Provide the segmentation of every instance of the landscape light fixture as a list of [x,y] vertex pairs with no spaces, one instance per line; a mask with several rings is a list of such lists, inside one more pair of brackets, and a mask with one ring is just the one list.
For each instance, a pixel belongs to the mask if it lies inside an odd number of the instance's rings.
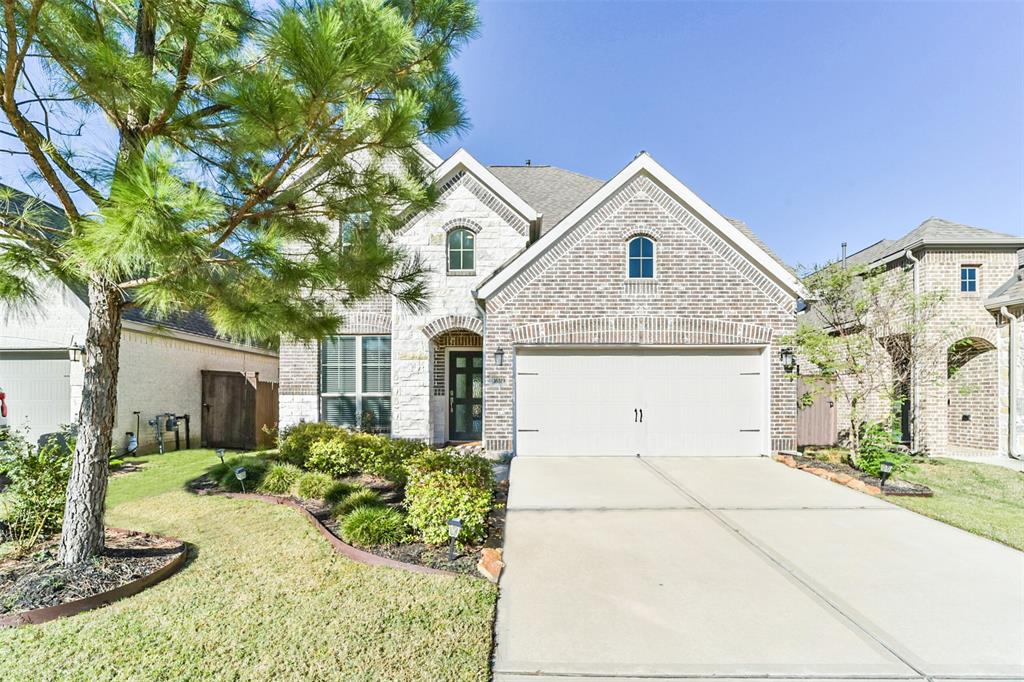
[[798,369],[797,366],[796,356],[791,348],[782,348],[780,351],[780,357],[784,370],[788,373],[792,373]]
[[225,450],[224,448],[218,448],[217,450],[216,448],[216,453],[219,458],[222,465],[224,464],[224,460]]
[[880,472],[881,486],[879,487],[884,487],[886,480],[888,479],[892,472],[894,465],[891,461],[883,461],[880,465]]
[[456,518],[448,521],[447,525],[449,538],[450,537],[448,557],[449,562],[453,562],[456,538],[460,535],[462,528],[462,520]]
[[235,476],[239,481],[241,485],[243,494],[246,492],[244,482],[247,476],[247,472],[245,466],[238,466],[234,471]]
[[495,352],[494,355],[495,362],[498,367],[503,366],[505,353],[503,349],[499,347]]

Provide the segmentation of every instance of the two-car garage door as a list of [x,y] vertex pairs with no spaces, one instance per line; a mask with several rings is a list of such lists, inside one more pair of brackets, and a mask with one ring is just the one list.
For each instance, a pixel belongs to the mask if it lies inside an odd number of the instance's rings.
[[520,348],[516,358],[516,450],[519,455],[642,456],[748,456],[766,453],[767,407],[767,381],[761,348],[683,349],[632,349]]

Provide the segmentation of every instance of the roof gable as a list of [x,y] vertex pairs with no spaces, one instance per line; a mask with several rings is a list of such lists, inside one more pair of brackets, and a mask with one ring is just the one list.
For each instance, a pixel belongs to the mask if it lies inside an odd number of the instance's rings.
[[497,177],[542,214],[540,234],[545,234],[574,209],[604,185],[604,181],[561,168],[545,165],[503,166],[493,165],[488,168]]
[[622,188],[639,176],[646,175],[678,202],[709,225],[724,240],[790,295],[797,297],[806,297],[806,291],[799,279],[780,260],[751,238],[749,231],[740,229],[716,211],[660,165],[647,152],[642,152],[628,165],[552,228],[537,242],[484,282],[475,293],[478,298],[485,299],[491,297],[516,278],[591,215],[597,211]]
[[467,172],[505,203],[525,220],[530,223],[540,219],[541,214],[531,206],[520,196],[468,153],[464,148],[460,148],[435,169],[434,178],[435,183],[442,186],[460,172]]

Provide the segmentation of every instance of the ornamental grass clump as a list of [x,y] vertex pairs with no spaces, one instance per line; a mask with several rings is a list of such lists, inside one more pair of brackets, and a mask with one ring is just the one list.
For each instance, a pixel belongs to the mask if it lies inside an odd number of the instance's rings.
[[336,519],[344,516],[361,507],[374,506],[384,506],[384,502],[380,495],[374,491],[367,489],[361,489],[351,493],[332,507],[331,514]]
[[335,480],[325,494],[323,498],[324,502],[332,506],[337,504],[352,493],[362,489],[360,485],[344,481]]
[[246,471],[246,477],[244,481],[244,488],[245,492],[251,492],[259,488],[270,464],[264,458],[252,456],[236,456],[225,460],[223,464],[219,463],[209,470],[209,475],[221,488],[233,492],[240,492],[244,489],[242,482],[237,478],[236,471],[237,467],[244,467]]
[[449,520],[457,518],[462,521],[462,529],[458,540],[460,544],[472,544],[482,541],[486,536],[488,515],[491,510],[494,480],[491,462],[482,457],[474,455],[461,455],[451,450],[427,450],[410,459],[408,465],[409,477],[406,489],[406,503],[409,524],[418,531],[424,542],[436,545],[446,543],[449,539],[447,525]]
[[408,536],[406,518],[401,512],[393,508],[376,506],[363,506],[354,510],[343,518],[340,529],[343,541],[362,548],[401,544]]
[[296,488],[298,496],[305,499],[313,499],[322,500],[331,488],[334,482],[332,478],[326,474],[318,472],[306,472],[299,477]]
[[289,493],[293,488],[303,473],[299,467],[288,463],[280,462],[271,464],[267,470],[259,487],[260,492],[278,495],[283,495]]

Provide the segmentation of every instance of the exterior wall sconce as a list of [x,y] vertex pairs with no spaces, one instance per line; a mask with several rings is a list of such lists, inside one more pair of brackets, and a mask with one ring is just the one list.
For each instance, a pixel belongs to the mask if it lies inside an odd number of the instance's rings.
[[85,351],[84,346],[70,346],[69,348],[70,362],[79,362],[84,356]]
[[499,347],[494,353],[495,362],[498,367],[503,366],[504,362],[505,351]]
[[791,348],[782,348],[780,351],[780,357],[783,368],[787,373],[795,373],[799,374],[799,370],[797,364],[796,356]]

